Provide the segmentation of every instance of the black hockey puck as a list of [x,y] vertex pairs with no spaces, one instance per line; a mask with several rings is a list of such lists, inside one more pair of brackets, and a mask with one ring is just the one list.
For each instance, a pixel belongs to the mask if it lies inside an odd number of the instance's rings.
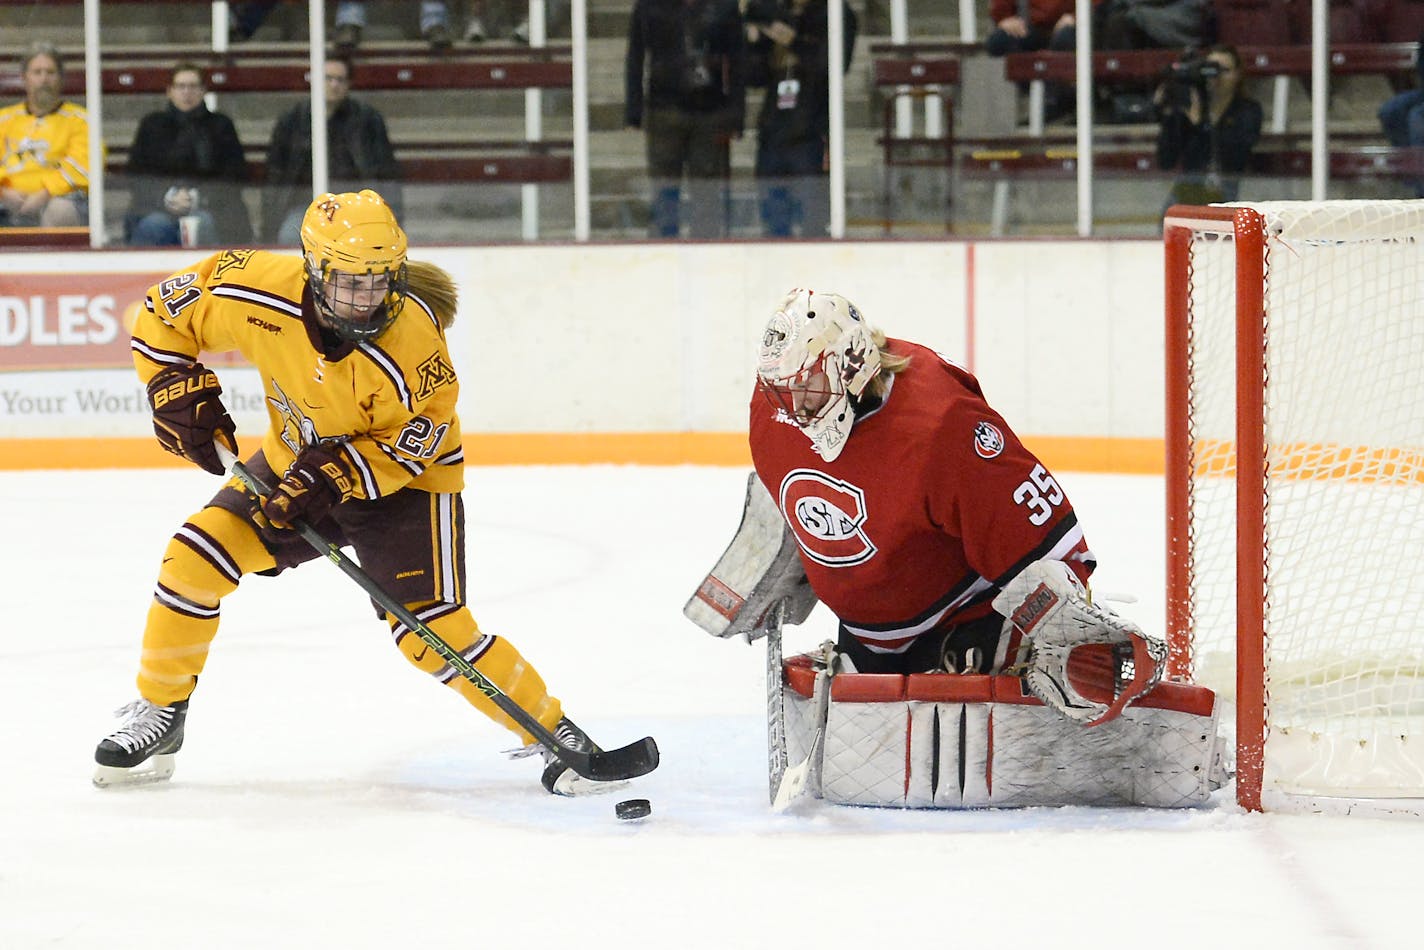
[[644,818],[650,815],[652,810],[650,800],[640,798],[621,801],[615,805],[615,813],[618,818],[624,820],[636,820]]

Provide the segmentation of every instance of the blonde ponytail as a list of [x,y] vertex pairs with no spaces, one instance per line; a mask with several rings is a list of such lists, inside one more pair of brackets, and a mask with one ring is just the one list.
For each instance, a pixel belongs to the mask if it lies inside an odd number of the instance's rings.
[[433,310],[443,327],[449,328],[454,322],[458,306],[458,290],[451,276],[439,266],[427,262],[407,260],[407,278],[409,292],[423,301]]

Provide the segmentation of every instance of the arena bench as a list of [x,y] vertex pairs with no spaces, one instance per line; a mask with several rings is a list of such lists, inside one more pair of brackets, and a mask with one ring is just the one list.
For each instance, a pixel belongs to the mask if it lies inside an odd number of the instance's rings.
[[[895,53],[872,60],[872,84],[882,97],[882,131],[875,141],[882,149],[882,220],[885,233],[891,232],[893,218],[893,169],[900,167],[937,167],[945,169],[947,178],[953,161],[954,133],[954,91],[960,80],[960,63],[957,56],[940,51],[949,44],[877,44],[873,49],[890,50]],[[905,100],[925,102],[922,134],[913,134],[913,112],[897,108]],[[948,228],[952,219],[947,199],[945,217]]]
[[[526,58],[501,58],[463,61],[431,60],[420,62],[398,60],[362,59],[352,79],[355,91],[504,89],[511,90],[572,88],[572,62]],[[298,60],[232,60],[210,52],[207,57],[190,60],[208,72],[209,91],[216,93],[306,92],[308,88],[309,62]],[[173,63],[161,65],[130,64],[101,66],[102,88],[104,95],[165,94]],[[64,76],[63,93],[69,96],[82,96],[86,90],[83,70],[68,68]],[[0,95],[23,96],[23,89],[18,76],[11,75],[0,81]]]
[[[573,175],[572,140],[451,140],[407,139],[394,142],[393,147],[402,172],[402,181],[409,183],[432,183],[539,184],[571,181]],[[245,144],[251,185],[260,185],[266,178],[265,145]],[[128,146],[120,146],[109,149],[105,169],[120,176],[127,172]]]
[[[1009,189],[1013,181],[1024,179],[1067,180],[1077,176],[1078,158],[1076,147],[1067,142],[1046,145],[1032,136],[1014,139],[963,141],[956,156],[955,173],[958,178],[991,180],[995,186],[991,209],[990,234],[1002,237],[1006,229]],[[1329,175],[1332,180],[1424,180],[1424,148],[1400,148],[1377,145],[1342,145],[1329,150]],[[1312,152],[1301,145],[1304,136],[1287,135],[1279,137],[1267,136],[1253,156],[1247,175],[1281,178],[1309,178],[1312,173]],[[1130,146],[1094,152],[1094,174],[1161,177],[1166,183],[1176,178],[1179,172],[1157,169],[1155,147]]]

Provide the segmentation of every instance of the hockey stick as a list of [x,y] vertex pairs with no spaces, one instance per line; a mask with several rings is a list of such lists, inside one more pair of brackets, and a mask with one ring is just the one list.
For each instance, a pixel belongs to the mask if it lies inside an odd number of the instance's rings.
[[813,767],[824,740],[829,685],[816,691],[815,730],[805,756],[794,765],[790,764],[785,725],[785,671],[782,646],[782,624],[786,604],[784,600],[768,612],[766,620],[767,658],[767,702],[769,759],[769,786],[772,810],[781,812],[807,791]]
[[782,622],[784,607],[779,603],[768,612],[766,620],[766,667],[769,800],[774,809],[781,807],[782,789],[788,765],[788,753],[785,724],[784,684],[785,680],[782,644]]
[[790,765],[786,733],[784,692],[785,678],[782,643],[782,626],[786,605],[785,599],[768,612],[766,620],[766,653],[769,793],[772,810],[781,811],[802,795],[806,789],[812,763],[823,739],[824,727],[818,724],[811,746],[804,758],[794,765]]
[[[405,607],[391,596],[355,562],[304,520],[296,518],[291,525],[316,551],[329,559],[368,594],[375,603],[410,629],[441,658],[568,767],[584,778],[603,782],[627,780],[652,772],[659,763],[659,751],[653,738],[648,737],[617,749],[587,753],[567,748],[546,728]],[[271,489],[220,443],[215,443],[221,462],[256,495],[264,498]]]

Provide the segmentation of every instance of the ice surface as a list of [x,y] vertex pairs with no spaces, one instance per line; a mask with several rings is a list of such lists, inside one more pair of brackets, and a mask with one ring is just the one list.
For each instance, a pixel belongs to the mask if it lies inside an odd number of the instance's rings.
[[[1245,815],[1226,797],[1199,811],[1060,809],[965,813],[880,811],[804,801],[779,816],[766,807],[761,647],[712,639],[681,618],[681,604],[727,543],[739,519],[746,473],[729,468],[471,468],[468,502],[471,603],[484,629],[509,637],[539,668],[572,715],[605,745],[656,735],[665,764],[619,797],[555,800],[539,787],[537,760],[507,761],[508,735],[401,661],[361,592],[329,565],[317,562],[279,579],[251,578],[224,604],[224,622],[190,712],[187,743],[168,786],[101,792],[90,785],[93,745],[112,728],[111,711],[133,698],[139,635],[160,553],[171,531],[215,489],[214,478],[195,471],[0,473],[6,630],[1,642],[0,947],[461,948],[1108,947],[1417,948],[1424,824],[1403,820]],[[1096,588],[1140,597],[1121,611],[1161,631],[1161,480],[1060,473],[1102,562]],[[788,636],[788,651],[812,646],[831,633],[823,608]],[[650,797],[653,817],[633,824],[614,819],[615,798]]]

